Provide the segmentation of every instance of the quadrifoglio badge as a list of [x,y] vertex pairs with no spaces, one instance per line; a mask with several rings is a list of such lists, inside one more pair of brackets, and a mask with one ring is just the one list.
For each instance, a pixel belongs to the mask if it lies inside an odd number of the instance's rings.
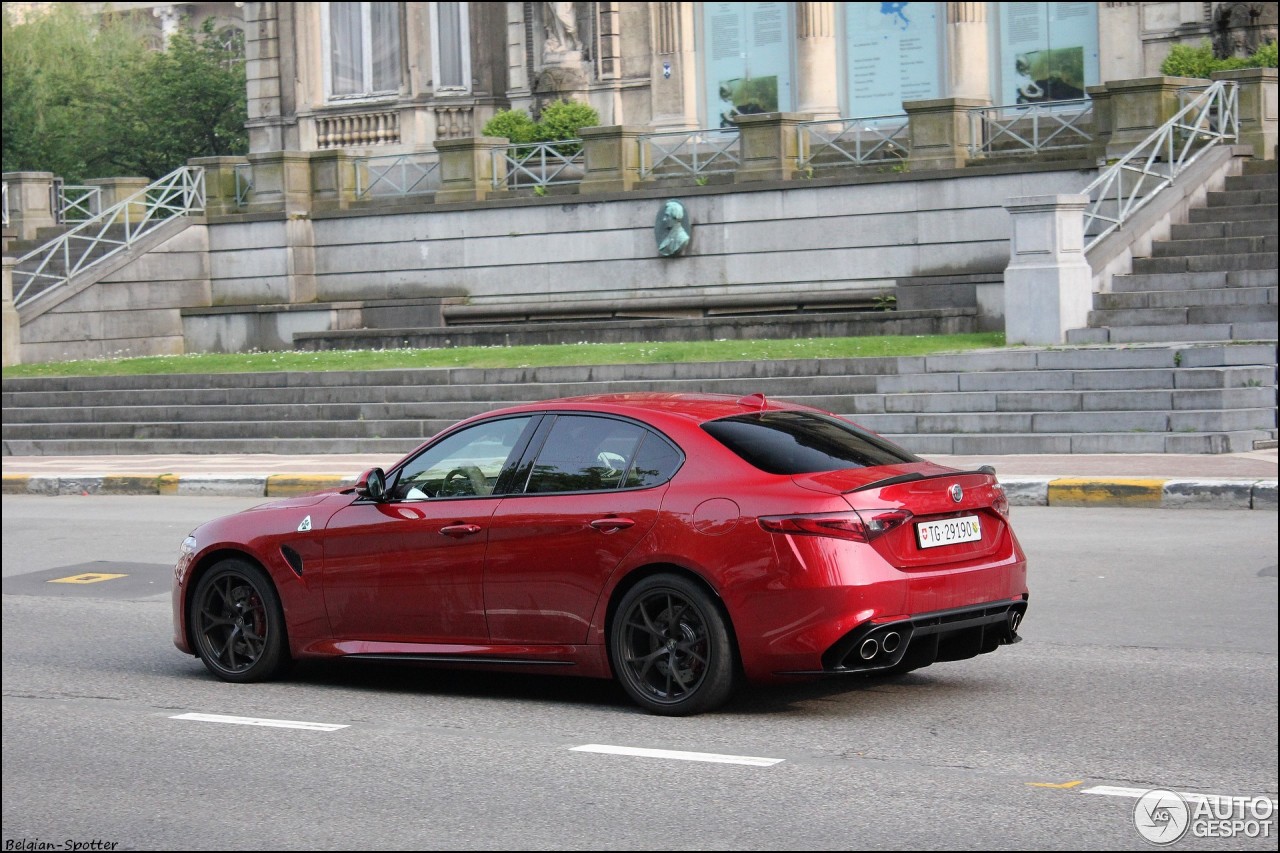
[[1246,797],[1233,797],[1213,795],[1187,795],[1168,790],[1156,789],[1142,794],[1134,808],[1133,818],[1136,827],[1145,839],[1157,845],[1170,845],[1188,835],[1197,838],[1274,838],[1276,802],[1266,796]]

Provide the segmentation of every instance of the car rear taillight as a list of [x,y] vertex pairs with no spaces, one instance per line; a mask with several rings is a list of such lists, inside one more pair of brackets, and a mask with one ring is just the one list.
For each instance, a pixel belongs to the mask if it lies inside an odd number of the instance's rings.
[[907,522],[913,516],[910,511],[903,509],[880,509],[818,514],[760,517],[757,521],[765,531],[779,534],[824,536],[860,542],[868,542]]
[[993,510],[1003,517],[1008,519],[1010,512],[1010,504],[1004,489],[1002,485],[995,483],[993,487],[995,494],[992,503]]

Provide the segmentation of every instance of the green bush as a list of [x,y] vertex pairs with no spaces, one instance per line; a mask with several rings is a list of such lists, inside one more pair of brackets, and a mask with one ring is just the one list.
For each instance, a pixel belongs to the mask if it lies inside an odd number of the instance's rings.
[[1175,45],[1161,65],[1161,73],[1170,76],[1198,78],[1209,78],[1213,72],[1258,67],[1277,67],[1277,44],[1273,42],[1265,45],[1249,57],[1231,57],[1220,59],[1215,56],[1210,41],[1206,39],[1199,46]]
[[507,138],[511,143],[527,143],[537,140],[537,126],[532,120],[527,113],[521,110],[501,110],[483,126],[481,133],[486,136]]

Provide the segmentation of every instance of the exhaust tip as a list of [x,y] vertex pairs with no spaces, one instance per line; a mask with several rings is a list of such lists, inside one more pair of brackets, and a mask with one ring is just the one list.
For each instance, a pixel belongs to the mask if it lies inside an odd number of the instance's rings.
[[869,661],[876,656],[879,649],[878,642],[874,639],[867,639],[861,645],[859,649],[859,655],[865,661]]
[[891,654],[899,648],[901,641],[901,635],[895,631],[891,631],[884,636],[881,642],[881,646],[884,652]]
[[1010,617],[1010,628],[1012,632],[1016,633],[1020,625],[1022,618],[1022,614],[1015,610]]

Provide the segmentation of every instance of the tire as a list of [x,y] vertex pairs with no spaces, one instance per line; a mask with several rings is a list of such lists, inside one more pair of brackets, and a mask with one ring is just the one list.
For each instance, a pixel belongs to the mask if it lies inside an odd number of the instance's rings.
[[189,604],[188,620],[197,654],[212,674],[225,681],[243,683],[269,680],[284,674],[292,662],[289,655],[285,623],[279,597],[269,576],[259,567],[243,560],[227,559],[216,564],[199,579]]
[[716,603],[697,583],[676,575],[662,574],[643,579],[625,594],[618,607],[610,632],[609,653],[615,676],[633,701],[654,714],[669,716],[685,716],[712,710],[727,701],[733,691],[738,653],[728,630],[727,620]]

